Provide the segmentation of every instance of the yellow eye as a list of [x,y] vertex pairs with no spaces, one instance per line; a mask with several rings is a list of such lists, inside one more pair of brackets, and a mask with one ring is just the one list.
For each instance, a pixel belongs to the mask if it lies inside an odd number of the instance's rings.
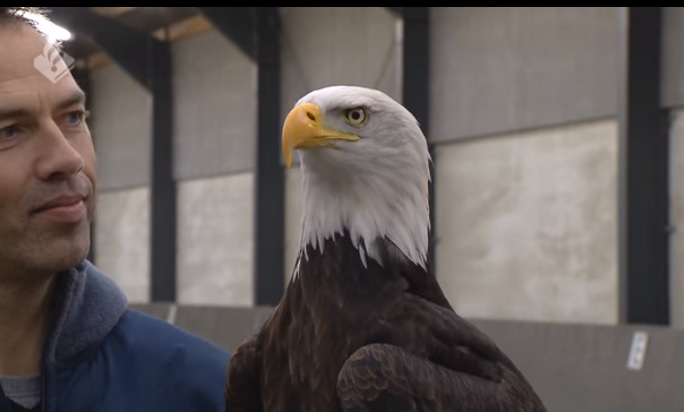
[[367,117],[366,111],[362,108],[354,108],[346,111],[345,115],[347,122],[354,126],[358,126],[362,124],[366,121]]

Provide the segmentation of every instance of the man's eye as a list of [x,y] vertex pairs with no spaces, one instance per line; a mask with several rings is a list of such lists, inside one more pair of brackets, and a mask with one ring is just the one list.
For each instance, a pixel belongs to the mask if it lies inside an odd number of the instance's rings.
[[4,140],[8,140],[16,137],[19,133],[19,127],[16,125],[9,125],[11,126],[7,126],[0,129],[0,139]]
[[74,111],[67,114],[67,120],[70,126],[77,126],[81,124],[87,117],[88,112],[79,110],[80,111]]

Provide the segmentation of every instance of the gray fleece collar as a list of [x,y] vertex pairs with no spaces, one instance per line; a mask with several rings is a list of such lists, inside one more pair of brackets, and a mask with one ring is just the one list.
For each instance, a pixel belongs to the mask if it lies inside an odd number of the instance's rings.
[[115,282],[88,261],[84,261],[81,265],[58,275],[53,306],[52,325],[46,342],[44,354],[44,361],[48,363],[67,363],[87,350],[100,343],[115,326],[127,308],[127,299]]

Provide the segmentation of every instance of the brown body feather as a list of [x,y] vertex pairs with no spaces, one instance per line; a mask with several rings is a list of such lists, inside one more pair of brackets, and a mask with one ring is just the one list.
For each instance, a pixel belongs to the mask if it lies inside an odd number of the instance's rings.
[[299,272],[288,286],[282,299],[258,334],[244,342],[237,350],[229,367],[226,391],[226,410],[232,412],[255,412],[484,411],[542,412],[546,409],[527,381],[505,354],[485,335],[453,311],[434,276],[430,272],[396,257],[391,243],[381,239],[378,245],[384,248],[383,267],[370,258],[365,265],[346,233],[326,241],[323,254],[310,248],[300,258]]

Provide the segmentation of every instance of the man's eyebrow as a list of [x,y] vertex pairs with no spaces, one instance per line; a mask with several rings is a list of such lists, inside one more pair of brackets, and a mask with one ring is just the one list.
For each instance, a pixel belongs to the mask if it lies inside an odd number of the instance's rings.
[[73,106],[80,105],[85,106],[86,97],[83,91],[79,90],[73,92],[66,98],[59,103],[56,107],[57,110],[62,110]]
[[[86,95],[80,90],[73,92],[72,93],[60,102],[59,102],[55,108],[58,111],[81,105],[84,106],[86,101]],[[4,108],[0,107],[0,121],[2,121],[11,118],[21,118],[30,117],[32,113],[31,111],[24,108]]]
[[10,118],[17,118],[26,117],[30,116],[30,111],[25,109],[6,109],[0,108],[0,122]]

